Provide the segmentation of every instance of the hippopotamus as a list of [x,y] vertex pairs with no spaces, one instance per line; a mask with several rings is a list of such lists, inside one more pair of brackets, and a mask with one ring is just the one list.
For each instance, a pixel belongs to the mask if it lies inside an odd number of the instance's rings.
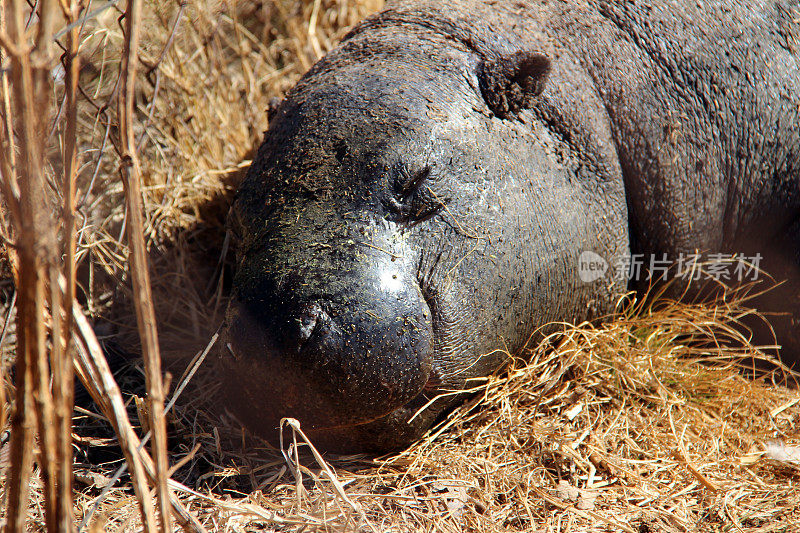
[[[393,2],[356,26],[290,90],[278,106],[231,209],[230,228],[237,241],[236,270],[217,366],[222,406],[253,434],[275,438],[282,417],[296,418],[314,445],[337,452],[381,452],[402,448],[422,436],[478,379],[495,371],[523,347],[542,338],[557,323],[596,320],[612,311],[619,297],[636,283],[616,258],[641,256],[675,260],[693,252],[763,258],[758,268],[796,282],[800,258],[800,3],[793,1],[750,0],[413,0]],[[790,313],[799,299],[783,290],[779,299]],[[786,331],[797,334],[794,317]]]

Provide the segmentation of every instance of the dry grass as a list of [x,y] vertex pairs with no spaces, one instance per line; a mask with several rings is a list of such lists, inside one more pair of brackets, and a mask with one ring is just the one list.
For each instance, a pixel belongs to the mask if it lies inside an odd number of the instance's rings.
[[337,473],[332,477],[320,460],[307,452],[298,459],[287,443],[287,456],[229,436],[228,452],[219,453],[219,436],[196,431],[196,412],[189,408],[177,423],[201,446],[201,460],[184,474],[216,495],[230,494],[234,500],[224,503],[198,500],[199,507],[215,518],[218,527],[267,528],[285,524],[305,524],[313,530],[482,531],[795,531],[800,524],[800,494],[797,490],[798,394],[771,382],[783,374],[768,373],[755,380],[744,376],[750,363],[765,356],[740,338],[731,325],[744,313],[737,298],[707,306],[664,302],[643,309],[632,306],[602,326],[568,326],[501,373],[475,385],[476,396],[413,447],[397,455],[372,461],[357,457],[339,457],[332,461]]
[[[772,383],[784,379],[781,373],[763,373],[753,380],[749,362],[766,357],[731,328],[746,312],[741,294],[727,294],[713,304],[622,304],[618,315],[601,325],[569,326],[495,376],[475,383],[475,396],[415,447],[379,461],[362,457],[316,458],[306,445],[286,445],[283,453],[246,438],[205,412],[200,395],[185,392],[169,416],[171,464],[182,462],[169,484],[184,505],[210,531],[314,530],[417,531],[796,531],[800,526],[800,429],[800,393]],[[270,98],[281,94],[354,23],[381,3],[367,0],[239,1],[186,4],[153,1],[145,4],[135,127],[147,214],[145,226],[162,353],[175,372],[168,398],[174,396],[189,358],[206,345],[222,318],[229,272],[224,260],[224,218],[234,189],[260,139]],[[115,7],[86,22],[82,33],[78,144],[78,293],[107,347],[137,353],[139,340],[132,305],[125,239],[125,205],[114,147],[116,116],[113,100],[123,41]],[[124,458],[112,426],[97,410],[76,411],[75,518],[91,531],[137,531],[143,527],[129,476],[110,482]],[[143,367],[135,361],[117,376],[132,420],[147,424],[147,407],[132,397],[144,395]],[[34,470],[28,517],[31,530],[44,529],[41,474]],[[16,351],[10,285],[6,284],[4,361]],[[58,124],[50,138],[52,175],[59,173],[62,127]],[[5,372],[5,399],[13,398],[13,385]],[[65,88],[56,83],[54,98],[60,104]],[[7,444],[2,446],[0,466],[7,467]],[[302,436],[287,429],[285,435],[302,443]]]

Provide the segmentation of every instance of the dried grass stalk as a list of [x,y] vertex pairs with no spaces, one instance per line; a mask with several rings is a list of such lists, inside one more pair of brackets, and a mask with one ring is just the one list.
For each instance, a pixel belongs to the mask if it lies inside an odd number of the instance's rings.
[[8,160],[2,164],[5,199],[12,213],[12,221],[17,232],[17,262],[15,275],[19,296],[17,302],[18,336],[16,410],[12,428],[10,488],[7,519],[9,531],[23,531],[25,527],[30,473],[32,468],[33,426],[38,422],[41,458],[40,462],[45,484],[45,513],[49,532],[57,529],[55,514],[57,466],[55,460],[55,429],[52,423],[52,397],[49,386],[49,368],[46,319],[47,313],[46,281],[55,262],[53,247],[56,241],[55,229],[47,209],[44,165],[46,112],[50,89],[49,63],[53,20],[52,2],[43,1],[39,4],[37,32],[33,45],[29,43],[25,22],[26,3],[16,0],[3,5],[9,33],[1,32],[0,41],[11,60],[13,93],[9,110],[15,110],[16,121],[7,115],[6,119],[15,129],[6,133],[9,138],[3,144],[10,147],[14,134],[19,140],[20,157],[12,164]]
[[104,355],[91,327],[76,304],[72,315],[76,324],[75,333],[76,356],[75,367],[82,382],[87,388],[88,392],[114,427],[131,474],[133,488],[138,500],[143,525],[146,531],[155,531],[155,524],[152,501],[150,497],[146,478],[142,464],[144,454],[139,447],[138,439],[129,421],[122,396],[105,359]]
[[[114,427],[131,474],[145,528],[154,528],[153,508],[147,485],[147,479],[154,483],[156,479],[156,470],[153,461],[145,451],[129,420],[122,395],[105,358],[91,326],[78,305],[74,303],[73,316],[76,325],[75,332],[75,343],[77,347],[76,370],[91,396]],[[171,491],[169,495],[169,504],[185,531],[205,533],[205,529],[185,508]]]
[[[70,531],[74,523],[72,484],[72,417],[74,397],[71,339],[73,324],[71,309],[75,300],[76,280],[76,248],[77,244],[75,206],[77,163],[77,127],[78,93],[80,30],[76,25],[68,32],[66,49],[63,58],[65,73],[65,114],[66,122],[63,141],[62,161],[63,165],[62,188],[63,200],[61,216],[63,271],[66,285],[59,307],[59,316],[65,321],[60,331],[53,330],[53,364],[55,411],[58,437],[56,455],[59,471],[56,516],[59,530]],[[66,23],[72,24],[77,20],[79,12],[78,0],[59,0]],[[59,297],[60,292],[53,290],[53,302]],[[50,286],[61,288],[60,284],[54,283]]]
[[169,469],[167,450],[166,422],[164,415],[164,392],[161,373],[161,364],[152,294],[150,283],[143,230],[144,224],[141,190],[141,174],[136,151],[136,142],[133,129],[136,73],[138,58],[142,2],[138,0],[129,0],[125,14],[125,41],[120,69],[120,86],[118,98],[119,148],[122,161],[120,171],[125,191],[128,218],[126,227],[130,251],[129,262],[133,284],[134,302],[145,364],[149,409],[149,421],[153,434],[153,455],[155,459],[155,476],[161,531],[171,532],[171,520],[168,483]]

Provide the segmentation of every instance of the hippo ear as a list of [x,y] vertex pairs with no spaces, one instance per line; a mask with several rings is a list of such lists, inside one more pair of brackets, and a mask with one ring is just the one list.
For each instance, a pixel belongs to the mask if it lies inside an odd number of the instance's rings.
[[551,66],[550,59],[540,53],[519,51],[513,54],[489,60],[484,60],[479,67],[478,73],[480,86],[483,96],[491,110],[500,118],[506,118],[510,114],[532,105],[534,99],[543,91]]

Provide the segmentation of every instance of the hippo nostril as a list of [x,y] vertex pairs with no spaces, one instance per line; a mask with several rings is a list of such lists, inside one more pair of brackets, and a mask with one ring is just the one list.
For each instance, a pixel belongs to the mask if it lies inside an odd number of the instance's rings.
[[[266,282],[257,299],[243,300],[237,295],[228,306],[226,336],[231,349],[220,353],[225,358],[219,367],[224,374],[227,409],[253,431],[269,437],[284,417],[297,418],[308,430],[319,431],[365,424],[389,416],[418,396],[429,375],[434,342],[429,310],[413,283],[398,283],[389,298],[381,286],[386,269],[394,276],[395,268],[380,268],[348,282],[347,288],[354,296],[330,298],[279,291]],[[399,281],[411,280],[411,276],[402,277],[398,274]]]

